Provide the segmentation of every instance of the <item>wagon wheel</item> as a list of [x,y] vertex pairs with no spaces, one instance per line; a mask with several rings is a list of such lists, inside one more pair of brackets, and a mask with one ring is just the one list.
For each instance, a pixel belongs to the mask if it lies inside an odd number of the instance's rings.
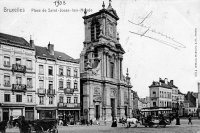
[[44,133],[44,131],[42,127],[41,126],[37,126],[36,133]]

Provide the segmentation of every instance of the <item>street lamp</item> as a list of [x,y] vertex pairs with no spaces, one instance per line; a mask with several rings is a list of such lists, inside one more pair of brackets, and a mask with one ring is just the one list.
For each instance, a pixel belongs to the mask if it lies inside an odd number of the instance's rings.
[[130,109],[129,111],[130,107],[130,79],[128,71],[128,67],[127,69],[127,74],[126,72],[127,77],[126,75],[126,79],[128,86],[128,103],[127,114],[128,112],[127,116],[130,117]]
[[178,104],[179,98],[177,98],[177,103],[176,116],[176,125],[180,125],[179,110],[179,102]]

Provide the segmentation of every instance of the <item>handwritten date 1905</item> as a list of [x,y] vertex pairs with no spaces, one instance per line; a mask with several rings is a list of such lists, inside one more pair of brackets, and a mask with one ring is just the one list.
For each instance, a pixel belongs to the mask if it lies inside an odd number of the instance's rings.
[[62,0],[57,0],[53,2],[55,5],[57,7],[61,5],[66,5],[66,1]]

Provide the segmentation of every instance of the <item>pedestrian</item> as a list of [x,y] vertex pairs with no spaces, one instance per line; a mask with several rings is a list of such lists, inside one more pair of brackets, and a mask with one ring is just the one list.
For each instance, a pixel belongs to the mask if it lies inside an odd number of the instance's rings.
[[106,118],[104,118],[104,124],[106,127]]
[[125,126],[125,120],[122,116],[122,126]]
[[117,122],[116,118],[114,118],[112,123],[111,127],[117,127]]
[[190,114],[188,118],[189,122],[188,120],[188,125],[191,124],[192,126],[192,116]]
[[91,118],[90,121],[90,125],[93,125],[93,122]]

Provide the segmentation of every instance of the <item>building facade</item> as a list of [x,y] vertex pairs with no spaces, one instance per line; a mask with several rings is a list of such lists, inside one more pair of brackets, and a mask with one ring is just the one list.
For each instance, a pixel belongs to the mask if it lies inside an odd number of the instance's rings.
[[57,88],[56,86],[57,92],[57,96],[58,116],[59,119],[63,119],[72,124],[80,119],[80,76],[79,67],[80,69],[79,62],[76,60],[75,60],[69,56],[64,53],[56,51],[55,50],[56,66],[56,76]]
[[58,118],[70,122],[78,121],[80,116],[80,83],[79,64],[76,60],[64,53],[57,51],[54,50],[54,45],[49,43],[47,47],[45,47],[35,46],[36,52],[36,78],[37,76],[36,84],[37,92],[36,103],[36,107],[38,115],[38,119]]
[[151,86],[149,86],[150,90],[150,91],[151,107],[172,107],[172,89],[170,85],[170,84],[167,79],[163,80],[160,78],[158,82],[153,81]]
[[123,76],[122,71],[122,65],[123,55],[125,52],[119,42],[119,37],[117,31],[117,20],[119,20],[115,10],[112,7],[110,1],[108,8],[105,8],[104,2],[102,6],[103,7],[100,11],[90,15],[86,15],[86,10],[85,12],[85,16],[83,17],[85,26],[85,36],[84,47],[81,53],[80,58],[81,89],[81,96],[82,114],[86,119],[101,120],[106,120],[110,121],[114,118],[118,119],[123,117],[127,117],[131,116],[131,95],[130,91],[131,91],[130,77],[128,77],[128,72],[126,77]]
[[36,84],[36,91],[37,89],[36,96],[36,105],[37,115],[37,119],[43,119],[56,118],[57,110],[56,84],[57,84],[56,79],[56,60],[54,56],[54,45],[49,43],[47,48],[45,47],[35,46],[36,54],[36,79],[37,77]]
[[197,111],[198,107],[198,93],[190,92],[189,92],[185,95],[184,106],[184,112],[183,112],[185,116],[190,115],[197,116],[198,110]]
[[36,117],[35,108],[35,73],[35,58],[34,43],[31,39],[29,44],[24,38],[23,38],[0,33],[0,121],[5,120],[11,120],[16,118],[19,116],[23,115],[28,120],[32,120]]

